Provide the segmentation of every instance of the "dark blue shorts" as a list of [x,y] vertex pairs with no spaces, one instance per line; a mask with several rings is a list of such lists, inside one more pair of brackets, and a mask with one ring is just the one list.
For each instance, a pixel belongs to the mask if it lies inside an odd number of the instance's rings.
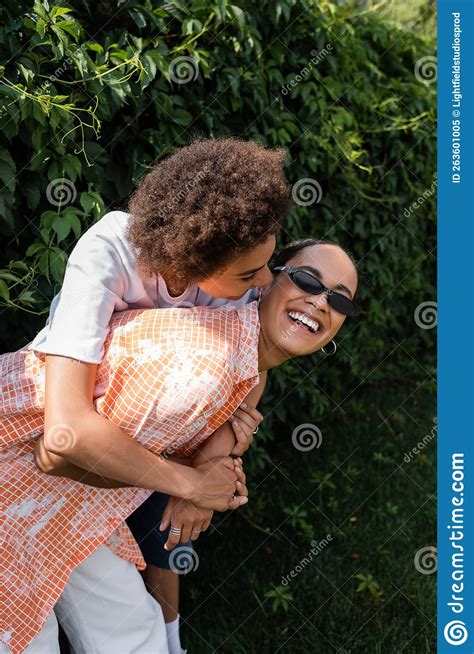
[[131,531],[140,548],[146,563],[164,569],[170,569],[170,557],[172,553],[175,561],[178,549],[185,548],[188,553],[192,548],[192,541],[180,544],[170,551],[165,550],[164,546],[168,538],[170,527],[163,531],[158,530],[170,495],[159,492],[153,492],[147,500],[126,519],[127,524]]

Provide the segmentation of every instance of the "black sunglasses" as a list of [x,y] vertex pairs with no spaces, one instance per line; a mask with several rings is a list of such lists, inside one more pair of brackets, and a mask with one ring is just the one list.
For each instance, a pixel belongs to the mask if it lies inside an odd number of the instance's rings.
[[360,312],[356,304],[350,299],[344,295],[326,287],[322,283],[314,274],[304,269],[296,267],[290,267],[281,266],[273,268],[273,272],[286,272],[294,284],[302,290],[312,295],[317,295],[326,292],[328,304],[336,311],[347,316],[357,316]]

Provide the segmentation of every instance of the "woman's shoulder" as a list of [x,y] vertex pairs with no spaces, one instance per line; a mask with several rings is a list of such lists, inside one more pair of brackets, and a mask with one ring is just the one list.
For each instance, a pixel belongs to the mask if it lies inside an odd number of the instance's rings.
[[106,214],[84,232],[76,244],[70,256],[71,262],[76,263],[91,257],[100,267],[107,267],[108,263],[123,263],[127,269],[135,267],[136,256],[127,237],[127,230],[131,217],[128,213],[121,211],[111,211]]
[[100,237],[113,239],[117,237],[126,238],[126,233],[131,217],[131,215],[123,211],[117,210],[108,212],[101,218],[87,229],[87,230],[81,237],[80,241],[88,237]]

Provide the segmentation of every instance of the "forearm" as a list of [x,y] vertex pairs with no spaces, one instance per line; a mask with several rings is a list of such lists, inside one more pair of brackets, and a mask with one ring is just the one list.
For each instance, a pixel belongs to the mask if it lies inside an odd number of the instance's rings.
[[228,456],[232,451],[237,441],[234,433],[230,424],[226,422],[214,432],[194,456],[192,465],[197,466],[216,456]]
[[[198,465],[216,456],[227,456],[231,454],[237,442],[235,434],[229,422],[226,422],[218,428],[199,450],[196,454],[193,460],[193,465]],[[260,376],[259,384],[252,389],[245,398],[245,401],[249,406],[256,407],[264,391],[268,373],[264,372]]]
[[[191,499],[193,487],[197,480],[194,469],[171,460],[160,458],[133,439],[112,422],[92,410],[81,411],[81,418],[77,423],[71,424],[56,415],[54,420],[45,420],[45,447],[51,453],[61,456],[66,462],[96,475],[92,479],[98,482],[98,477],[104,477],[118,482],[125,486],[135,486],[155,490],[186,499]],[[67,447],[55,431],[55,424],[67,424],[66,438],[71,435]],[[72,469],[72,474],[80,474]],[[115,486],[106,485],[109,489]]]
[[34,452],[34,458],[36,467],[46,474],[70,479],[80,482],[84,484],[100,488],[111,488],[130,487],[130,484],[111,479],[83,469],[67,461],[61,456],[48,451],[45,449],[43,435],[37,440]]

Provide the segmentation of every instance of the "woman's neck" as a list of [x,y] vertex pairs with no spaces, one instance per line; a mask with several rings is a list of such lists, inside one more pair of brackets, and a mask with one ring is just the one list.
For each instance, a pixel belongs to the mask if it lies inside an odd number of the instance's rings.
[[291,358],[289,354],[279,348],[274,344],[266,339],[264,331],[260,327],[258,343],[258,366],[259,372],[263,372],[277,366]]

